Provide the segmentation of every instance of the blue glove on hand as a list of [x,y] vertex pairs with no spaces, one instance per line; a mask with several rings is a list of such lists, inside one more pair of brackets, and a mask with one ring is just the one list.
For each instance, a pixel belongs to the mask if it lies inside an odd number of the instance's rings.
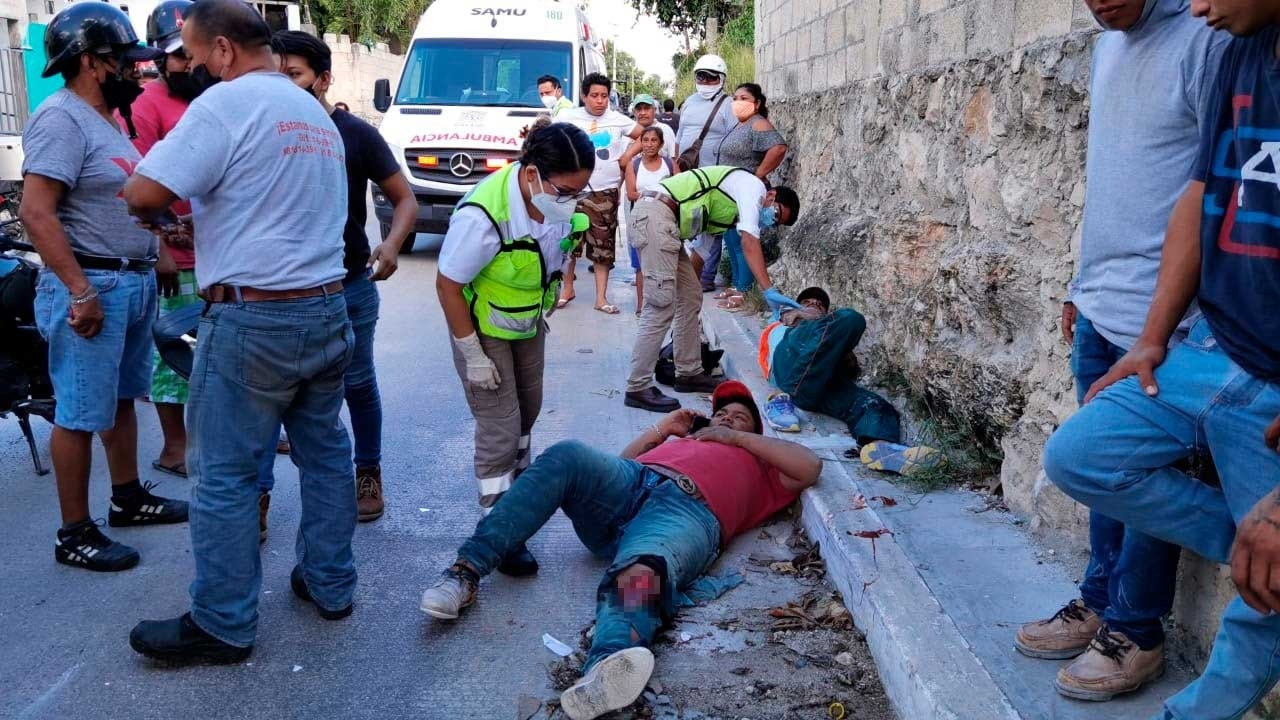
[[783,310],[789,308],[800,309],[802,306],[794,300],[788,297],[779,291],[775,286],[773,286],[763,292],[763,297],[773,311],[773,319],[777,320]]

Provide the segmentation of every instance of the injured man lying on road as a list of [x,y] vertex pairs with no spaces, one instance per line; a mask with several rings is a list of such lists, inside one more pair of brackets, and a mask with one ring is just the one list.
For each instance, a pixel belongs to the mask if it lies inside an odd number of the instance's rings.
[[725,381],[714,391],[710,421],[689,408],[673,411],[634,440],[618,455],[608,454],[581,442],[565,441],[551,446],[528,467],[459,550],[457,560],[423,596],[421,609],[432,617],[451,620],[475,600],[480,579],[494,570],[504,556],[534,535],[559,508],[564,510],[582,543],[597,556],[614,559],[597,590],[596,627],[581,680],[561,695],[562,707],[572,720],[586,720],[629,705],[642,693],[653,670],[653,656],[647,648],[661,626],[674,616],[678,597],[708,569],[722,547],[734,537],[758,525],[794,501],[802,490],[817,482],[823,463],[812,451],[796,443],[763,436],[761,415],[747,387],[738,381]]

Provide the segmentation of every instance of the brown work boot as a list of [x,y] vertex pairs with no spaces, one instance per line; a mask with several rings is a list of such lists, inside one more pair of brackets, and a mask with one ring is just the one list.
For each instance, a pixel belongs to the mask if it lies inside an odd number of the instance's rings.
[[270,494],[265,492],[260,495],[259,502],[259,515],[260,543],[264,542],[267,538],[268,532],[267,519],[270,502]]
[[1061,694],[1071,698],[1089,701],[1107,701],[1120,694],[1136,691],[1148,682],[1158,679],[1164,672],[1163,643],[1150,650],[1142,650],[1122,633],[1110,630],[1103,624],[1085,653],[1059,671],[1055,684]]
[[1019,630],[1015,639],[1015,646],[1019,652],[1030,657],[1045,659],[1067,659],[1076,657],[1085,651],[1102,625],[1101,619],[1084,605],[1083,601],[1074,599],[1048,619],[1025,624]]
[[358,517],[358,522],[367,522],[375,520],[382,516],[384,507],[380,466],[375,466],[356,468],[356,478]]

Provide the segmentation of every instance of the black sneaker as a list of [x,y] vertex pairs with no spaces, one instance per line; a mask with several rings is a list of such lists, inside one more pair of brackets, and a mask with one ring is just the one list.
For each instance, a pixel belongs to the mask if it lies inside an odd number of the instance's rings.
[[676,392],[687,393],[691,392],[712,393],[724,380],[721,378],[716,378],[705,372],[702,372],[697,375],[689,377],[683,377],[677,376],[674,381],[673,388]]
[[107,538],[98,528],[94,521],[86,519],[66,530],[58,529],[55,545],[55,560],[59,563],[100,572],[115,572],[129,569],[137,565],[140,559],[139,553],[131,547]]
[[142,491],[125,507],[121,507],[121,501],[113,497],[110,504],[108,523],[111,527],[122,527],[181,523],[188,521],[188,502],[160,497],[153,494],[149,491],[157,486],[154,482],[144,482]]
[[[315,603],[309,592],[300,566],[295,565],[291,572],[290,582],[293,593],[300,599],[306,602]],[[341,620],[351,615],[353,611],[353,604],[349,604],[344,608],[334,611],[326,610],[316,605],[317,611],[321,617],[327,620]]]
[[252,653],[252,647],[238,647],[218,640],[198,627],[188,614],[170,620],[141,622],[130,632],[130,645],[137,652],[147,657],[171,664],[230,664],[242,662]]
[[536,574],[540,568],[536,559],[523,543],[501,560],[497,570],[503,574],[513,577],[524,577]]
[[677,410],[681,407],[679,401],[663,393],[655,387],[651,386],[642,391],[625,393],[624,404],[628,406],[654,412],[667,413]]

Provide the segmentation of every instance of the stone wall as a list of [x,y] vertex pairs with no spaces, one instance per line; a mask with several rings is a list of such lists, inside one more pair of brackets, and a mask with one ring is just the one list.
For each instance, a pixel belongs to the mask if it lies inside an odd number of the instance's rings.
[[[1078,257],[1093,23],[1080,0],[756,0],[757,76],[770,97],[774,121],[792,146],[780,175],[802,195],[802,218],[783,237],[784,258],[771,271],[790,290],[816,283],[828,286],[837,300],[860,308],[869,320],[861,354],[874,373],[904,380],[933,407],[973,422],[977,441],[1001,447],[1004,458],[1001,477],[1008,502],[1052,542],[1083,544],[1088,515],[1044,479],[1039,460],[1044,441],[1076,407],[1067,349],[1058,333],[1059,310]],[[1229,590],[1224,574],[1195,558],[1185,561],[1175,620],[1190,629],[1189,655],[1204,658]]]
[[326,98],[331,102],[345,102],[354,113],[377,125],[382,115],[374,108],[373,98],[375,80],[385,78],[391,82],[393,94],[405,57],[391,53],[385,43],[378,43],[372,50],[360,43],[352,43],[346,35],[330,34],[324,34],[324,41],[331,49],[334,80]]

